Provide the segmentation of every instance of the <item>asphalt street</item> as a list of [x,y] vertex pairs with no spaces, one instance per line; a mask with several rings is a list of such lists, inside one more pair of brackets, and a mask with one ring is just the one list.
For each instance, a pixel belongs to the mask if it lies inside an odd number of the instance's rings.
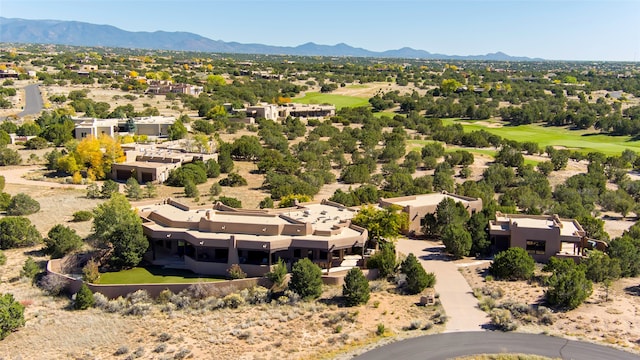
[[25,106],[22,112],[18,114],[19,117],[23,117],[29,115],[33,115],[38,114],[42,111],[43,107],[43,102],[40,90],[38,84],[33,84],[25,86]]
[[513,353],[532,354],[554,358],[584,360],[639,360],[639,355],[600,345],[537,334],[511,333],[488,331],[481,332],[468,332],[446,333],[419,337],[393,343],[370,351],[354,358],[360,360],[430,360],[451,359],[457,357],[478,354]]

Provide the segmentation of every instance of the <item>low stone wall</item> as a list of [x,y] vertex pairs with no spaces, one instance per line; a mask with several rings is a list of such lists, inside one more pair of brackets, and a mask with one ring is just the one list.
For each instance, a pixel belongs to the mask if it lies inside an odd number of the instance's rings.
[[[110,299],[114,299],[121,296],[124,297],[129,294],[139,290],[144,290],[148,292],[151,297],[157,297],[163,290],[168,289],[174,293],[178,293],[190,287],[191,285],[198,284],[206,288],[210,294],[220,297],[248,288],[258,286],[269,287],[272,285],[270,281],[263,277],[258,278],[251,278],[214,282],[192,283],[172,283],[150,284],[100,284],[86,283],[93,293],[98,292]],[[53,259],[48,261],[46,270],[48,275],[55,276],[66,284],[64,289],[70,294],[75,294],[81,287],[83,280],[74,278],[64,274],[63,269],[64,264],[62,259]],[[347,271],[340,272],[321,276],[323,284],[331,286],[343,286]],[[368,280],[374,280],[378,278],[378,269],[364,269],[363,273]],[[290,275],[288,275],[284,283],[288,282]]]
[[[346,270],[339,272],[335,273],[331,273],[327,275],[322,275],[322,280],[325,285],[334,286],[342,286],[344,283],[344,277],[347,275],[348,271]],[[362,271],[365,276],[369,281],[374,280],[378,278],[378,269],[363,269]]]
[[[121,296],[124,297],[128,294],[140,290],[144,290],[148,292],[150,296],[157,297],[163,290],[168,289],[174,293],[178,293],[183,290],[196,283],[179,283],[145,284],[100,284],[86,283],[89,288],[94,292],[98,292],[104,295],[108,298],[113,299]],[[197,283],[198,284],[208,289],[210,293],[216,296],[221,297],[231,293],[256,286],[271,287],[271,282],[265,278],[246,278],[248,279],[229,280],[214,282],[209,282]],[[71,277],[62,273],[62,259],[54,259],[47,262],[47,271],[48,275],[55,276],[65,283],[65,290],[71,294],[75,294],[82,285],[83,280]]]

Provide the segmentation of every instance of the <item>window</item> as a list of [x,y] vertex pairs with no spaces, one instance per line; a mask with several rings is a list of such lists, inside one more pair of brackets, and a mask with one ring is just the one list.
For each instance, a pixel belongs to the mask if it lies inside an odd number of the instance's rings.
[[534,240],[527,240],[526,245],[526,249],[529,254],[534,255],[541,255],[545,254],[546,245],[546,241]]

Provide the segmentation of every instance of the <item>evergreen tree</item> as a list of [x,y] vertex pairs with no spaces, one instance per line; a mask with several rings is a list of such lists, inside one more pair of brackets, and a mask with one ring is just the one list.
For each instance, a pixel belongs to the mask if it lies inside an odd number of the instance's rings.
[[410,253],[407,257],[401,264],[400,271],[406,275],[406,280],[407,284],[406,289],[409,294],[417,294],[424,290],[427,287],[432,287],[435,283],[435,276],[432,272],[428,275],[413,253]]
[[95,302],[92,291],[88,287],[87,285],[83,283],[80,288],[76,295],[74,305],[74,309],[79,310],[84,310],[89,308],[93,306]]
[[133,177],[130,177],[127,181],[124,188],[125,190],[125,195],[129,198],[135,200],[140,200],[142,197],[142,190],[140,185],[137,180]]
[[370,290],[368,281],[359,267],[355,267],[350,269],[346,276],[345,276],[343,288],[343,295],[345,298],[348,306],[354,306],[367,303],[370,297]]
[[322,273],[320,268],[310,260],[308,258],[304,258],[295,263],[292,268],[291,279],[288,286],[296,293],[301,296],[302,299],[306,301],[318,298],[322,292]]
[[9,334],[25,324],[24,313],[24,306],[14,299],[13,294],[7,293],[0,295],[0,340],[4,339]]

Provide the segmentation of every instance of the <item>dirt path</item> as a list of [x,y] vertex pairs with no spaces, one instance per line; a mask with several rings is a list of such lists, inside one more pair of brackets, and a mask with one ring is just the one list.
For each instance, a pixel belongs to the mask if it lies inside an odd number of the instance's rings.
[[449,319],[446,324],[446,332],[473,331],[483,331],[483,325],[488,322],[487,315],[477,307],[477,299],[473,296],[472,289],[458,270],[458,266],[441,254],[442,245],[429,241],[400,239],[396,244],[398,252],[406,254],[413,253],[421,262],[426,271],[436,273],[436,283],[435,288],[440,297],[442,305]]
[[53,182],[25,179],[24,176],[30,172],[41,170],[43,166],[35,165],[28,166],[21,166],[4,168],[0,171],[0,175],[4,176],[7,184],[29,185],[36,186],[43,186],[51,188],[62,188],[85,189],[86,185],[65,184]]

